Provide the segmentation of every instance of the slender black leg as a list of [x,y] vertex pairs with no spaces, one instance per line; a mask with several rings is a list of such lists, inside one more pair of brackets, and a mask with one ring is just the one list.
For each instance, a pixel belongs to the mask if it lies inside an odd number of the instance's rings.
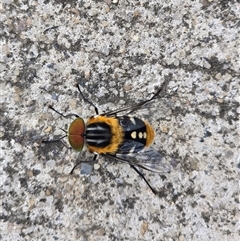
[[58,142],[62,140],[64,138],[68,136],[66,135],[63,136],[58,139],[49,140],[45,140],[41,141],[44,143],[53,142]]
[[93,106],[97,115],[99,115],[99,112],[97,107],[90,101],[86,98],[84,96],[79,86],[79,84],[76,85],[84,101],[88,103],[92,106]]
[[132,168],[139,174],[142,179],[143,177],[143,179],[152,191],[156,196],[157,191],[152,188],[152,187],[141,172],[133,165],[130,164],[131,168]]
[[54,27],[50,27],[44,30],[44,34],[46,34],[46,32],[48,32],[50,30],[58,28],[60,26],[52,26]]
[[54,108],[50,105],[48,107],[54,111],[61,116],[65,118],[72,117],[73,116],[77,118],[80,117],[76,114],[71,113],[66,115],[65,115],[61,113]]
[[[62,140],[64,138],[68,136],[66,135],[63,136],[57,139],[49,140],[42,140],[42,143],[57,142],[61,142],[66,148],[71,149],[71,148],[66,145]],[[78,115],[70,113],[70,114],[65,115],[61,113],[54,108],[50,105],[48,107],[55,112],[61,116],[65,118],[71,117],[73,116],[77,118],[79,117]],[[65,129],[59,128],[66,133],[68,132],[64,130]]]
[[146,183],[155,195],[157,194],[157,191],[152,188],[152,187],[141,172],[133,165],[129,163],[130,162],[122,158],[118,157],[114,155],[107,154],[106,156],[108,156],[114,158],[130,165],[130,167],[134,169]]
[[48,140],[43,140],[40,142],[45,143],[50,143],[59,142],[67,148],[69,149],[73,149],[72,148],[66,145],[62,140],[64,138],[68,136],[66,135],[63,136],[58,139]]
[[84,163],[95,162],[97,157],[97,155],[94,155],[93,159],[89,161],[80,161],[75,164],[70,173],[71,174],[72,174],[76,167],[82,163]]

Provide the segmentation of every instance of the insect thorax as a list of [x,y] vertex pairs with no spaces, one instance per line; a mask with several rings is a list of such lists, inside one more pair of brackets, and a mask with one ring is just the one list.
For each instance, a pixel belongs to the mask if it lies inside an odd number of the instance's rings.
[[105,147],[111,143],[112,135],[111,127],[107,124],[103,122],[98,122],[100,123],[93,123],[88,125],[86,131],[86,141],[88,145],[99,147]]

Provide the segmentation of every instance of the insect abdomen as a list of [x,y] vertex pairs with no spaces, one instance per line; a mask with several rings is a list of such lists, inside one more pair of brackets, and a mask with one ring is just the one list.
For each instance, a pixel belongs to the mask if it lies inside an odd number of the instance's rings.
[[136,117],[122,116],[123,117],[119,117],[118,116],[120,125],[123,127],[124,135],[124,139],[127,140],[132,140],[139,143],[143,144],[143,148],[145,146],[149,146],[152,142],[154,137],[154,133],[153,129],[149,124],[149,123],[142,120]]

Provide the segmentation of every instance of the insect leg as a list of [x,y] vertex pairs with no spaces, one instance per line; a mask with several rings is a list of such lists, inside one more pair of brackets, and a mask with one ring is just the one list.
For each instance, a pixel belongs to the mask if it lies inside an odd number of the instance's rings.
[[139,174],[142,179],[143,177],[143,179],[149,187],[154,194],[156,195],[157,191],[153,188],[152,187],[146,179],[144,175],[133,165],[130,164],[131,168],[132,168]]
[[46,32],[48,32],[50,30],[58,28],[60,26],[53,26],[51,27],[50,27],[46,29],[45,29],[43,33],[46,34]]
[[65,144],[67,143],[65,143],[61,140],[66,137],[68,136],[66,135],[63,136],[58,139],[48,140],[43,140],[40,142],[44,143],[48,143],[59,142],[65,146],[66,148],[71,149],[73,149]]
[[[64,138],[68,136],[66,135],[63,136],[57,139],[49,140],[42,140],[42,143],[57,142],[61,142],[66,148],[71,149],[71,148],[66,145],[62,140]],[[72,114],[72,113],[65,115],[61,113],[54,108],[50,105],[48,107],[55,112],[61,116],[65,118],[71,117],[73,116],[77,118],[80,117],[76,114]],[[68,132],[64,130],[65,129],[59,128],[66,133]]]
[[81,164],[81,163],[85,163],[94,162],[96,161],[97,155],[95,154],[92,160],[88,161],[80,161],[75,164],[70,173],[71,174],[73,174],[73,172],[77,166]]
[[[131,168],[132,168],[139,174],[142,179],[143,177],[143,179],[155,195],[156,193],[157,195],[157,191],[152,188],[152,187],[141,172],[132,164],[128,161],[122,158],[118,157],[114,155],[109,154],[105,155],[107,154],[104,155],[117,159],[115,160],[120,160],[121,162],[129,164]],[[144,167],[140,167],[140,168],[144,168],[145,169]],[[147,168],[146,170],[148,170]]]
[[80,117],[76,114],[71,113],[66,115],[65,115],[61,113],[54,108],[50,105],[48,107],[52,110],[54,111],[61,116],[65,118],[72,117],[73,116],[77,118]]
[[90,101],[85,97],[84,96],[79,86],[79,84],[76,84],[77,87],[84,101],[88,103],[92,106],[93,106],[97,115],[99,114],[98,108]]

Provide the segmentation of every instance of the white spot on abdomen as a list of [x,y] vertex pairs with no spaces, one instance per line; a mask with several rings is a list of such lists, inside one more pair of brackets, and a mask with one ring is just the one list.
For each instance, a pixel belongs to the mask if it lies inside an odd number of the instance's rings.
[[134,139],[136,139],[137,134],[136,131],[134,131],[131,133],[131,137]]

